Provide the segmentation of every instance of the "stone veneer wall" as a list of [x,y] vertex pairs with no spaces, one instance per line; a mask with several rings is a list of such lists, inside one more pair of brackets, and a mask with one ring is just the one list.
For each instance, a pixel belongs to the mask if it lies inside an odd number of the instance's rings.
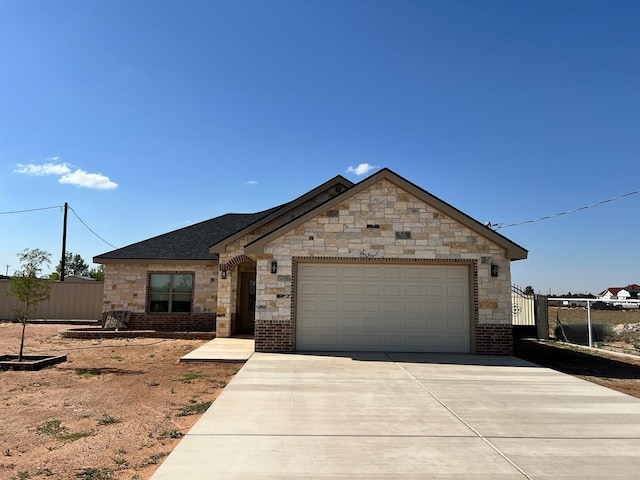
[[[337,195],[343,188],[334,186],[328,190],[322,192],[293,209],[283,216],[278,217],[257,229],[226,245],[225,252],[219,254],[219,265],[223,266],[232,261],[239,256],[244,255],[244,246],[271,231],[307,212],[319,204]],[[234,267],[226,273],[227,279],[222,279],[222,271],[218,275],[218,292],[216,330],[218,338],[228,337],[233,334],[236,321],[236,314],[238,286],[238,268]],[[253,255],[254,258],[270,259],[272,257],[261,255],[257,256]]]
[[[217,296],[217,264],[166,264],[156,263],[146,264],[124,263],[106,263],[105,272],[103,318],[109,311],[118,310],[127,310],[132,312],[129,323],[129,328],[140,329],[170,330],[181,331],[215,331],[215,323]],[[194,273],[194,291],[192,311],[190,314],[154,314],[146,312],[148,273],[168,273],[185,272]]]
[[[328,210],[268,244],[257,262],[256,351],[293,351],[295,347],[295,328],[291,296],[293,257],[330,257],[348,260],[365,258],[374,259],[453,260],[472,260],[478,266],[474,269],[476,298],[472,299],[477,309],[474,330],[473,353],[511,353],[511,288],[510,263],[503,248],[493,243],[388,181],[382,180],[342,203]],[[285,340],[268,336],[274,329],[290,336]],[[278,274],[270,274],[270,259],[278,261]],[[492,263],[498,265],[499,277],[491,277],[490,269]],[[410,238],[401,238],[407,234],[395,232],[410,232]]]

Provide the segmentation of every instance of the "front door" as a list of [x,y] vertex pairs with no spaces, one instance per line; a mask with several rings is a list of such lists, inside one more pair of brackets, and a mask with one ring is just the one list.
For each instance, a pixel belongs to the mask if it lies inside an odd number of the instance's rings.
[[255,317],[256,289],[256,274],[254,270],[253,272],[241,272],[240,275],[239,301],[238,306],[239,325],[240,331],[246,333],[248,332],[253,333],[254,329]]

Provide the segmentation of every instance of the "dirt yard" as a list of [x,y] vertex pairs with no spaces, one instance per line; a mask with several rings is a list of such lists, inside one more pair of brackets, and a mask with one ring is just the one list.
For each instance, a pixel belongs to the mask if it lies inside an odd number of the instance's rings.
[[[241,364],[216,363],[180,364],[178,358],[205,342],[201,340],[142,339],[82,340],[61,338],[57,333],[64,325],[28,325],[24,354],[66,354],[69,361],[36,372],[18,371],[0,371],[0,478],[8,480],[38,479],[135,480],[148,479],[239,369]],[[18,354],[21,324],[0,323],[0,354]]]
[[[0,478],[4,480],[44,479],[127,480],[148,479],[237,371],[241,365],[220,363],[180,364],[178,359],[204,342],[199,340],[138,339],[92,340],[64,339],[57,334],[61,325],[28,325],[25,354],[67,354],[69,361],[35,372],[0,371]],[[517,356],[640,398],[640,359],[612,356],[604,351],[594,355],[574,347],[523,341],[516,344]],[[20,324],[0,323],[0,354],[16,354],[19,346]]]

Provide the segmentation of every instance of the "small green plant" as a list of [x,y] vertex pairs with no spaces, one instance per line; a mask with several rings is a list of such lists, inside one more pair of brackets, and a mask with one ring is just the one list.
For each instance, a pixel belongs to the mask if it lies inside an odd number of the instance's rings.
[[122,361],[126,358],[125,357],[120,355],[116,355],[111,357],[114,360],[118,361]]
[[121,422],[121,419],[112,416],[107,414],[106,414],[98,421],[98,425],[104,426],[105,425],[116,424]]
[[85,468],[78,471],[74,476],[78,478],[84,480],[114,480],[114,476],[110,470],[103,468]]
[[154,465],[158,463],[161,459],[167,455],[168,454],[164,452],[160,452],[150,455],[148,458],[143,464],[145,467],[150,465]]
[[182,383],[189,383],[193,380],[202,378],[206,378],[209,376],[207,375],[202,373],[192,372],[187,372],[189,373],[184,373],[179,375],[177,380],[181,382]]
[[127,450],[123,448],[119,448],[114,452],[119,455],[123,455],[127,453]]
[[25,480],[31,477],[28,471],[19,471],[17,475],[13,477],[13,479],[18,480]]
[[158,382],[154,381],[149,381],[144,383],[149,387],[155,387],[161,385]]
[[121,456],[115,456],[117,457],[113,457],[113,459],[114,463],[118,466],[122,466],[126,464],[127,464],[127,462],[125,458]]
[[60,420],[49,420],[40,425],[36,428],[36,432],[39,434],[52,436],[57,437],[65,432],[67,428],[62,426]]
[[94,376],[98,376],[102,374],[101,370],[97,368],[75,368],[74,370],[76,374],[84,378],[90,378]]
[[92,435],[92,432],[69,432],[68,428],[62,425],[60,420],[55,419],[45,422],[37,427],[36,431],[38,434],[51,436],[59,440],[68,441],[73,441]]
[[159,437],[161,438],[165,438],[178,439],[183,437],[184,435],[183,433],[175,429],[170,429],[172,430],[166,430],[159,433]]
[[208,402],[204,402],[188,405],[184,407],[175,415],[179,417],[187,416],[195,414],[203,414],[210,406],[214,402],[210,401]]

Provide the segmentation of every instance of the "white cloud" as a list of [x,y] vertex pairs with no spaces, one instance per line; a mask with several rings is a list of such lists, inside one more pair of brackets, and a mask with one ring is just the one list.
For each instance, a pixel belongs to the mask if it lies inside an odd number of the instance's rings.
[[257,185],[258,183],[258,182],[254,180],[250,180],[246,182],[249,185]]
[[57,181],[62,184],[69,184],[87,188],[102,190],[109,190],[117,188],[117,184],[109,179],[109,177],[99,174],[89,173],[80,169],[78,169],[73,172],[64,175]]
[[379,167],[366,163],[360,163],[357,167],[349,166],[347,170],[347,173],[352,173],[358,176],[360,176],[366,174],[372,170],[373,170]]
[[110,180],[110,178],[102,174],[90,173],[79,168],[72,172],[69,164],[58,162],[60,157],[55,156],[45,158],[50,162],[39,165],[31,163],[27,164],[17,164],[17,168],[13,172],[33,176],[41,176],[54,175],[59,176],[58,182],[62,184],[68,184],[86,188],[101,190],[111,190],[117,188],[118,184]]
[[[32,163],[26,165],[22,164],[17,164],[17,168],[13,171],[17,173],[35,176],[56,175],[64,175],[72,171],[66,163],[60,163],[56,164],[52,163],[46,163],[41,165],[31,164]],[[52,158],[58,158],[57,156]]]

